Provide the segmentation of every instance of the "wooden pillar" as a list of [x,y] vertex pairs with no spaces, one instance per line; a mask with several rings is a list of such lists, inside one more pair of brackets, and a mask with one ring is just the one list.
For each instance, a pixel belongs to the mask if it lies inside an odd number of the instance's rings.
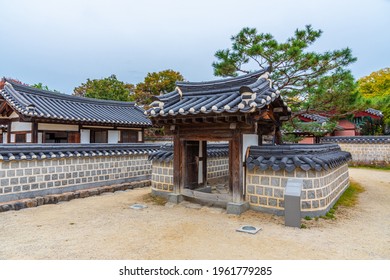
[[38,143],[38,123],[34,122],[32,124],[32,139],[31,137],[32,143]]
[[180,190],[183,185],[183,166],[184,158],[183,160],[184,154],[184,141],[180,140],[179,132],[175,130],[175,133],[173,137],[173,191],[175,194],[179,194]]
[[242,135],[237,131],[235,131],[233,137],[231,141],[230,157],[230,161],[232,181],[233,203],[239,203],[243,201],[243,166],[242,143]]
[[8,122],[7,133],[7,143],[11,143],[11,121]]
[[207,154],[207,141],[203,141],[203,176],[204,186],[207,186],[207,159],[208,161]]

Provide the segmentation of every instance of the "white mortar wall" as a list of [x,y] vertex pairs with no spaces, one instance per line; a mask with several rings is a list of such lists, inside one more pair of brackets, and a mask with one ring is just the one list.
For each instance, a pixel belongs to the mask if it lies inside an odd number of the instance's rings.
[[81,129],[80,132],[80,143],[82,144],[86,144],[90,143],[90,130],[88,129]]
[[138,134],[138,141],[141,142],[143,141],[142,136],[142,131],[139,131]]
[[2,135],[3,139],[3,143],[7,143],[7,132],[4,132]]

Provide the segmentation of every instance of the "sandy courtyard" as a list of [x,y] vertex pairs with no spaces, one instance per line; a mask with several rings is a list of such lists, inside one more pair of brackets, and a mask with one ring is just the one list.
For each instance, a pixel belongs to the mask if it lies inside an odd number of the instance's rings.
[[[205,207],[187,203],[175,206],[161,206],[145,200],[145,195],[151,190],[147,188],[107,194],[63,203],[0,213],[0,259],[58,259],[62,260],[75,259],[188,259],[192,260],[207,259],[268,259],[272,260],[289,259],[332,259],[336,260],[377,259],[390,259],[390,172],[362,169],[350,169],[350,176],[365,187],[366,191],[360,194],[358,205],[352,209],[339,209],[334,220],[303,221],[309,228],[303,229],[285,227],[283,217],[249,211],[240,216],[228,215],[221,209]],[[242,225],[252,225],[263,229],[254,235],[235,231]],[[148,208],[141,210],[133,210],[128,207],[135,203],[147,204]]]

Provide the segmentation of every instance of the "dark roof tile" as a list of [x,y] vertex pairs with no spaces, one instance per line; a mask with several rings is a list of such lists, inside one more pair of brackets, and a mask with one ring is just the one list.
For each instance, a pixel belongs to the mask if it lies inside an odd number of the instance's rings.
[[269,77],[269,73],[265,71],[259,71],[233,78],[206,82],[200,82],[196,83],[190,82],[178,82],[176,89],[172,92],[157,97],[158,100],[151,104],[152,108],[146,111],[145,114],[151,117],[162,117],[193,114],[230,113],[242,112],[243,113],[253,112],[264,107],[272,102],[279,107],[283,108],[279,113],[289,116],[291,112],[286,103],[281,99],[279,91],[273,89]]
[[347,162],[351,159],[351,153],[342,151],[337,144],[329,144],[307,145],[300,144],[298,145],[288,145],[270,146],[266,145],[260,146],[253,146],[249,147],[249,152],[246,161],[247,169],[252,170],[256,167],[262,170],[272,169],[276,171],[279,170],[286,170],[287,172],[291,172],[297,168],[299,168],[305,171],[312,170],[320,171],[323,170],[327,170],[330,168],[335,168]]
[[83,122],[102,124],[118,125],[140,127],[147,127],[151,126],[151,121],[143,115],[143,110],[131,102],[126,102],[103,100],[73,96],[59,93],[42,90],[10,82],[6,82],[3,89],[0,94],[17,113],[27,116],[45,119],[53,119],[66,121]]

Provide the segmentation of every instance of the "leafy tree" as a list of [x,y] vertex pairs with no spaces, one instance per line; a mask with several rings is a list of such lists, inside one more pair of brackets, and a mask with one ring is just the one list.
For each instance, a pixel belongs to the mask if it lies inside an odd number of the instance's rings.
[[390,127],[390,68],[385,68],[378,71],[376,71],[367,76],[363,77],[358,80],[358,85],[357,89],[363,96],[368,108],[369,107],[380,110],[384,115],[383,121],[386,127]]
[[134,92],[134,85],[125,83],[121,81],[120,82],[114,74],[108,77],[101,79],[95,79],[93,80],[87,79],[87,82],[82,84],[74,89],[74,95],[92,98],[109,100],[126,101],[133,101],[132,93]]
[[164,93],[173,91],[176,86],[176,81],[183,81],[184,79],[182,75],[178,72],[169,69],[157,72],[148,73],[143,82],[137,84],[136,87],[134,97],[137,102],[144,105],[149,105],[152,101],[152,96],[157,96]]
[[43,83],[37,83],[31,86],[34,87],[38,89],[49,91],[55,92],[59,92],[60,91],[54,90],[48,89],[50,88],[46,85],[41,84]]
[[[331,77],[336,73],[340,73],[344,67],[357,60],[352,55],[351,49],[347,48],[321,53],[306,50],[322,35],[322,30],[315,30],[308,24],[303,30],[297,29],[292,37],[288,38],[285,42],[278,42],[270,33],[258,33],[255,28],[244,28],[236,35],[231,38],[232,42],[232,46],[230,49],[218,50],[215,54],[217,61],[212,64],[214,68],[214,74],[218,76],[236,76],[239,72],[244,73],[249,73],[251,69],[245,68],[255,65],[255,70],[266,69],[270,66],[272,80],[276,89],[280,90],[288,103],[295,110],[301,109],[302,103],[307,100],[311,93],[313,88],[320,86],[318,82],[326,83],[326,81],[320,79],[326,76]],[[338,78],[343,78],[340,74]]]
[[363,96],[363,97],[368,98],[383,97],[390,96],[390,68],[385,68],[378,71],[373,72],[369,75],[361,78],[358,81],[358,89]]
[[347,71],[342,69],[338,69],[331,75],[322,77],[318,80],[317,85],[310,88],[308,88],[308,97],[302,104],[301,108],[308,112],[312,112],[330,117],[331,118],[336,118],[345,117],[352,114],[354,111],[361,110],[366,108],[366,103],[360,94],[356,89],[357,85],[350,71]]

